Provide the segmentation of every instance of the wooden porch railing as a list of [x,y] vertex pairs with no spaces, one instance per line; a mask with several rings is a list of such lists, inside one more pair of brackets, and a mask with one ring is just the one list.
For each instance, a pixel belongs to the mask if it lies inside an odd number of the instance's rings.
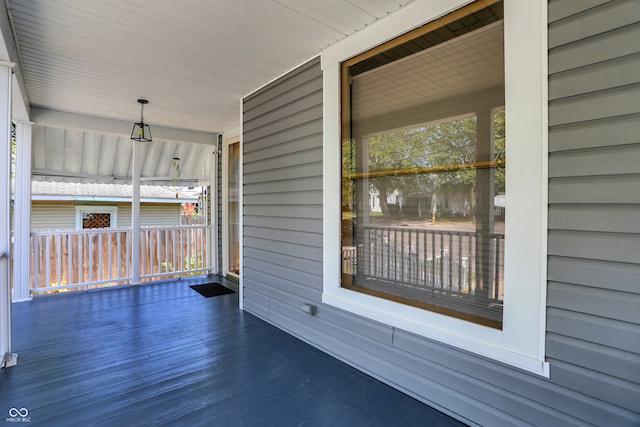
[[[35,231],[31,233],[31,278],[30,289],[32,294],[54,293],[75,289],[90,289],[131,283],[133,275],[131,269],[131,229],[90,229],[81,230]],[[173,278],[182,276],[207,273],[213,269],[208,256],[211,227],[204,225],[157,227],[141,227],[140,236],[140,274],[141,282],[159,278]]]

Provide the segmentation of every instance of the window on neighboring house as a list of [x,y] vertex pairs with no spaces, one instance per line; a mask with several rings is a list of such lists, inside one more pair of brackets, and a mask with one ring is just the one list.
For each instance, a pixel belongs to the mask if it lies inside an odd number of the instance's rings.
[[87,206],[76,206],[76,228],[81,229],[112,228],[117,226],[117,207]]
[[[438,4],[422,1],[408,6],[387,24],[365,30],[357,36],[328,49],[323,55],[325,118],[325,186],[342,189],[338,195],[327,189],[324,194],[324,274],[323,301],[351,312],[545,375],[549,367],[544,361],[546,178],[546,2],[540,1],[457,0]],[[425,23],[424,16],[439,17]],[[402,34],[402,27],[415,29]]]

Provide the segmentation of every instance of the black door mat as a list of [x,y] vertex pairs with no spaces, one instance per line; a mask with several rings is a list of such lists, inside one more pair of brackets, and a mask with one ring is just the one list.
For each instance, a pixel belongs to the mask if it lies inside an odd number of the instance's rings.
[[216,283],[212,283],[208,284],[205,284],[188,286],[203,296],[207,298],[228,294],[236,292]]

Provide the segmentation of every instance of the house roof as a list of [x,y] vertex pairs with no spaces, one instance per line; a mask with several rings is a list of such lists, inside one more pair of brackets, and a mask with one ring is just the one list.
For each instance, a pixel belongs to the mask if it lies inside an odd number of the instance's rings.
[[[132,197],[132,186],[123,184],[88,183],[44,181],[32,181],[32,201],[75,201],[130,202]],[[150,203],[196,203],[198,199],[181,193],[175,189],[152,185],[140,185],[140,192],[141,202]]]

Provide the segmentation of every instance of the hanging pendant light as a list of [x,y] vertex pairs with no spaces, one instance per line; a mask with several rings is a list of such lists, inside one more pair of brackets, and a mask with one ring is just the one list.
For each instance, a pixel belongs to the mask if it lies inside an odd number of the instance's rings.
[[140,121],[139,123],[134,123],[131,135],[131,139],[137,141],[142,141],[151,142],[152,138],[149,125],[144,123],[143,114],[144,105],[148,103],[148,100],[139,98],[137,102],[141,104]]

